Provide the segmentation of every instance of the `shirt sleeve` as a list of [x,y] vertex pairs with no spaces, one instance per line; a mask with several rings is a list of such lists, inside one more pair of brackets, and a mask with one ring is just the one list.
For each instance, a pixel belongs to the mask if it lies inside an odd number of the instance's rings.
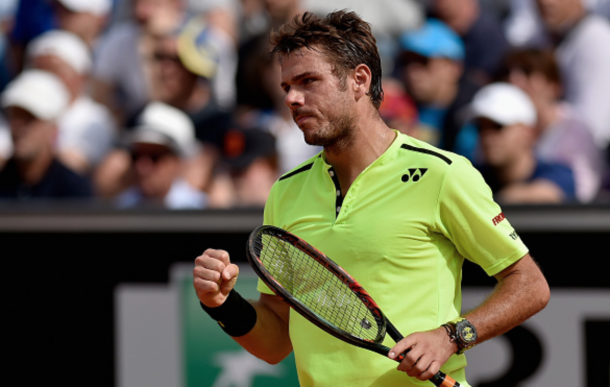
[[436,219],[437,227],[456,247],[459,253],[467,259],[479,265],[490,277],[497,274],[527,254],[528,250],[508,220],[504,215],[499,205],[493,201],[491,191],[481,175],[465,158],[457,158],[448,169],[440,190]]

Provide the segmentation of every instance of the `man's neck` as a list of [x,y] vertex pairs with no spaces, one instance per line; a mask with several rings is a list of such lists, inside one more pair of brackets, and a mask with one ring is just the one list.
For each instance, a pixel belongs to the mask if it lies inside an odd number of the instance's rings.
[[23,182],[31,186],[38,184],[42,179],[48,170],[54,159],[53,154],[44,152],[45,154],[31,160],[23,160],[15,159],[19,174]]
[[556,122],[559,116],[559,112],[560,108],[558,104],[554,101],[548,101],[538,106],[537,113],[538,117],[536,130],[539,135],[540,135],[554,123]]
[[498,174],[499,179],[504,185],[508,185],[522,182],[530,177],[534,172],[536,165],[536,160],[533,153],[529,153],[515,158],[513,163],[496,169]]
[[579,23],[587,14],[587,10],[583,8],[579,8],[579,9],[571,14],[561,25],[550,31],[551,37],[553,41],[557,44],[561,43]]
[[351,142],[346,146],[339,149],[335,147],[325,148],[326,161],[333,167],[338,177],[343,195],[345,195],[351,185],[358,176],[387,150],[396,137],[396,133],[389,128],[380,118],[372,120],[355,121],[357,126],[354,130],[354,135]]

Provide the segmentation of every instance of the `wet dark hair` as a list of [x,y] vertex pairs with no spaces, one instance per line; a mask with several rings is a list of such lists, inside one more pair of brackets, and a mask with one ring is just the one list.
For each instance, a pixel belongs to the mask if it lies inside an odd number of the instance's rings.
[[333,12],[322,18],[310,12],[298,15],[292,20],[271,33],[270,40],[273,46],[270,54],[277,55],[281,62],[283,56],[304,48],[322,52],[326,55],[334,66],[334,72],[343,83],[347,73],[361,64],[368,66],[372,74],[371,84],[367,94],[371,99],[373,105],[378,109],[383,98],[381,61],[375,38],[372,33],[370,24],[362,20],[355,12],[342,10]]

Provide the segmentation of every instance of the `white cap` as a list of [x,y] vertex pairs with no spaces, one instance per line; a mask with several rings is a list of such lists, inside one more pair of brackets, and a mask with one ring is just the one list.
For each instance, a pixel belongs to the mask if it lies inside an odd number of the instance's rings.
[[30,69],[32,70],[25,70],[6,86],[1,98],[1,103],[4,108],[12,106],[20,107],[28,111],[40,120],[49,121],[55,121],[62,114],[69,104],[69,92],[62,82],[54,74],[40,70]]
[[30,63],[35,57],[45,55],[53,55],[58,57],[80,74],[84,74],[88,73],[92,65],[92,60],[90,51],[88,47],[81,38],[74,34],[63,30],[51,30],[32,40],[28,46],[26,54],[27,59]]
[[96,15],[102,16],[106,15],[111,11],[112,5],[112,0],[56,0],[68,9],[74,12],[83,13],[90,13]]
[[533,103],[528,95],[518,87],[508,83],[499,82],[490,84],[480,89],[475,95],[470,105],[468,114],[470,118],[484,117],[505,126],[517,124],[524,124],[528,126],[534,126],[537,121],[537,114]]
[[147,143],[165,145],[172,149],[178,154],[184,157],[191,156],[196,146],[195,130],[191,119],[182,111],[166,104],[159,102],[151,102],[145,108],[139,116],[132,134],[129,139],[130,143]]

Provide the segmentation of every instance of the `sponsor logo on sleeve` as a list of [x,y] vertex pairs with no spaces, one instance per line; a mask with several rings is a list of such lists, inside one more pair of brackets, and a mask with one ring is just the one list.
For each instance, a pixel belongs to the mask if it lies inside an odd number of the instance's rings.
[[505,219],[505,215],[502,213],[498,214],[500,215],[495,216],[492,220],[492,221],[494,225],[495,226]]

